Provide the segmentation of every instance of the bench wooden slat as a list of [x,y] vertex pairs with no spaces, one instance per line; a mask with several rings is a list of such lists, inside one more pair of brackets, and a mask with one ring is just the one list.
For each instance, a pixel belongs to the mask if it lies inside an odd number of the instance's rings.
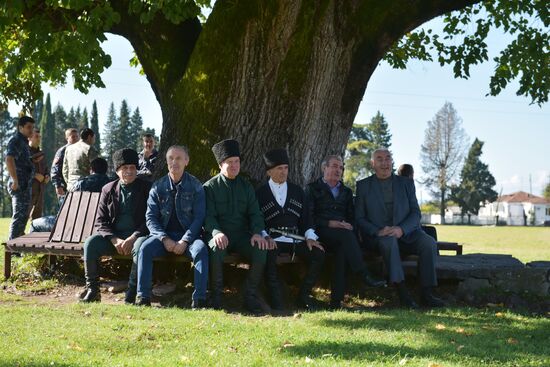
[[90,194],[89,204],[87,208],[86,217],[83,228],[81,240],[82,241],[93,234],[94,230],[95,219],[96,217],[101,193],[94,193],[96,192]]
[[65,229],[63,232],[62,242],[71,242],[73,230],[74,230],[77,217],[79,213],[80,205],[82,194],[81,192],[72,192],[72,201],[75,203],[71,203],[68,214],[66,220]]
[[62,240],[65,227],[66,221],[73,195],[70,193],[66,195],[66,196],[55,222],[54,227],[51,234],[50,241],[54,241],[58,242]]
[[82,235],[84,227],[85,222],[87,217],[88,208],[90,200],[90,192],[82,192],[78,211],[76,214],[75,226],[73,230],[72,236],[70,242],[82,242]]

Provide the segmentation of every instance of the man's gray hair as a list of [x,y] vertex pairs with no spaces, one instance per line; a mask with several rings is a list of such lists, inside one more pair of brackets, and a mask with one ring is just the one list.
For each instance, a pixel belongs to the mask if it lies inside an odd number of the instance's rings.
[[372,157],[371,159],[374,159],[374,157],[377,153],[386,152],[393,158],[392,154],[388,148],[386,147],[380,147],[376,149],[372,152],[371,158]]
[[331,160],[337,160],[343,163],[343,158],[339,155],[334,155],[330,154],[332,155],[327,155],[323,160],[321,164],[321,168],[323,169],[326,168]]
[[189,157],[189,151],[187,147],[183,145],[171,145],[166,152],[167,155],[171,150],[179,150],[183,152]]

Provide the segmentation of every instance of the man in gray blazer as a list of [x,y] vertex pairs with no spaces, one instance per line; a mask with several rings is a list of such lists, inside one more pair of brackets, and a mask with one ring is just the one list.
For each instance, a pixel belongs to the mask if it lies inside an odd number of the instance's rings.
[[439,307],[444,306],[444,302],[433,295],[432,288],[438,284],[435,269],[435,262],[437,254],[437,246],[435,240],[424,232],[421,228],[420,223],[421,214],[415,193],[414,181],[408,178],[394,175],[392,171],[393,163],[391,153],[385,148],[379,148],[373,152],[371,163],[376,174],[357,182],[355,213],[357,223],[364,242],[369,246],[376,248],[382,255],[389,274],[389,281],[395,285],[398,293],[401,305],[410,308],[419,308],[417,304],[406,289],[404,281],[404,274],[400,257],[400,251],[409,254],[415,254],[419,256],[419,269],[421,289],[420,298],[422,305],[429,307]]

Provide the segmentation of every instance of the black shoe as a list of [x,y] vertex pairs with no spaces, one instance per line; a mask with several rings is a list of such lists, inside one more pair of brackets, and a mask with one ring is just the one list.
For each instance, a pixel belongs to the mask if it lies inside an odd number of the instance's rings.
[[304,296],[299,296],[296,300],[296,307],[299,309],[313,312],[315,311],[319,311],[320,307],[316,299],[311,296],[303,297]]
[[422,306],[432,308],[445,307],[446,303],[441,299],[433,295],[432,291],[428,288],[429,289],[424,289],[422,290],[420,299]]
[[79,302],[83,303],[87,303],[100,302],[101,300],[101,295],[100,291],[98,287],[94,287],[90,288],[87,288],[87,292],[86,293]]
[[137,293],[135,289],[128,289],[126,292],[124,302],[129,305],[137,303],[136,302],[136,293]]
[[191,308],[194,310],[203,309],[207,308],[207,303],[205,299],[199,299],[197,300],[192,300],[191,304]]
[[363,280],[365,284],[369,287],[378,288],[386,287],[387,285],[386,281],[385,280],[377,279],[373,277],[369,274],[365,274],[363,277]]
[[135,305],[140,306],[149,307],[151,306],[151,302],[150,299],[146,298],[139,298],[135,303]]
[[406,308],[413,310],[419,308],[419,306],[416,301],[412,298],[407,290],[404,286],[404,285],[400,284],[398,287],[398,293],[400,305],[401,307]]

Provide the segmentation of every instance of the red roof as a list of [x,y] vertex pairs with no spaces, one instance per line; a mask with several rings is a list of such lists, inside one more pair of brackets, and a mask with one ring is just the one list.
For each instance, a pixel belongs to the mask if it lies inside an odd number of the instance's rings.
[[550,200],[521,191],[519,191],[514,193],[505,195],[498,197],[497,201],[502,202],[516,203],[527,202],[535,204],[550,204]]

